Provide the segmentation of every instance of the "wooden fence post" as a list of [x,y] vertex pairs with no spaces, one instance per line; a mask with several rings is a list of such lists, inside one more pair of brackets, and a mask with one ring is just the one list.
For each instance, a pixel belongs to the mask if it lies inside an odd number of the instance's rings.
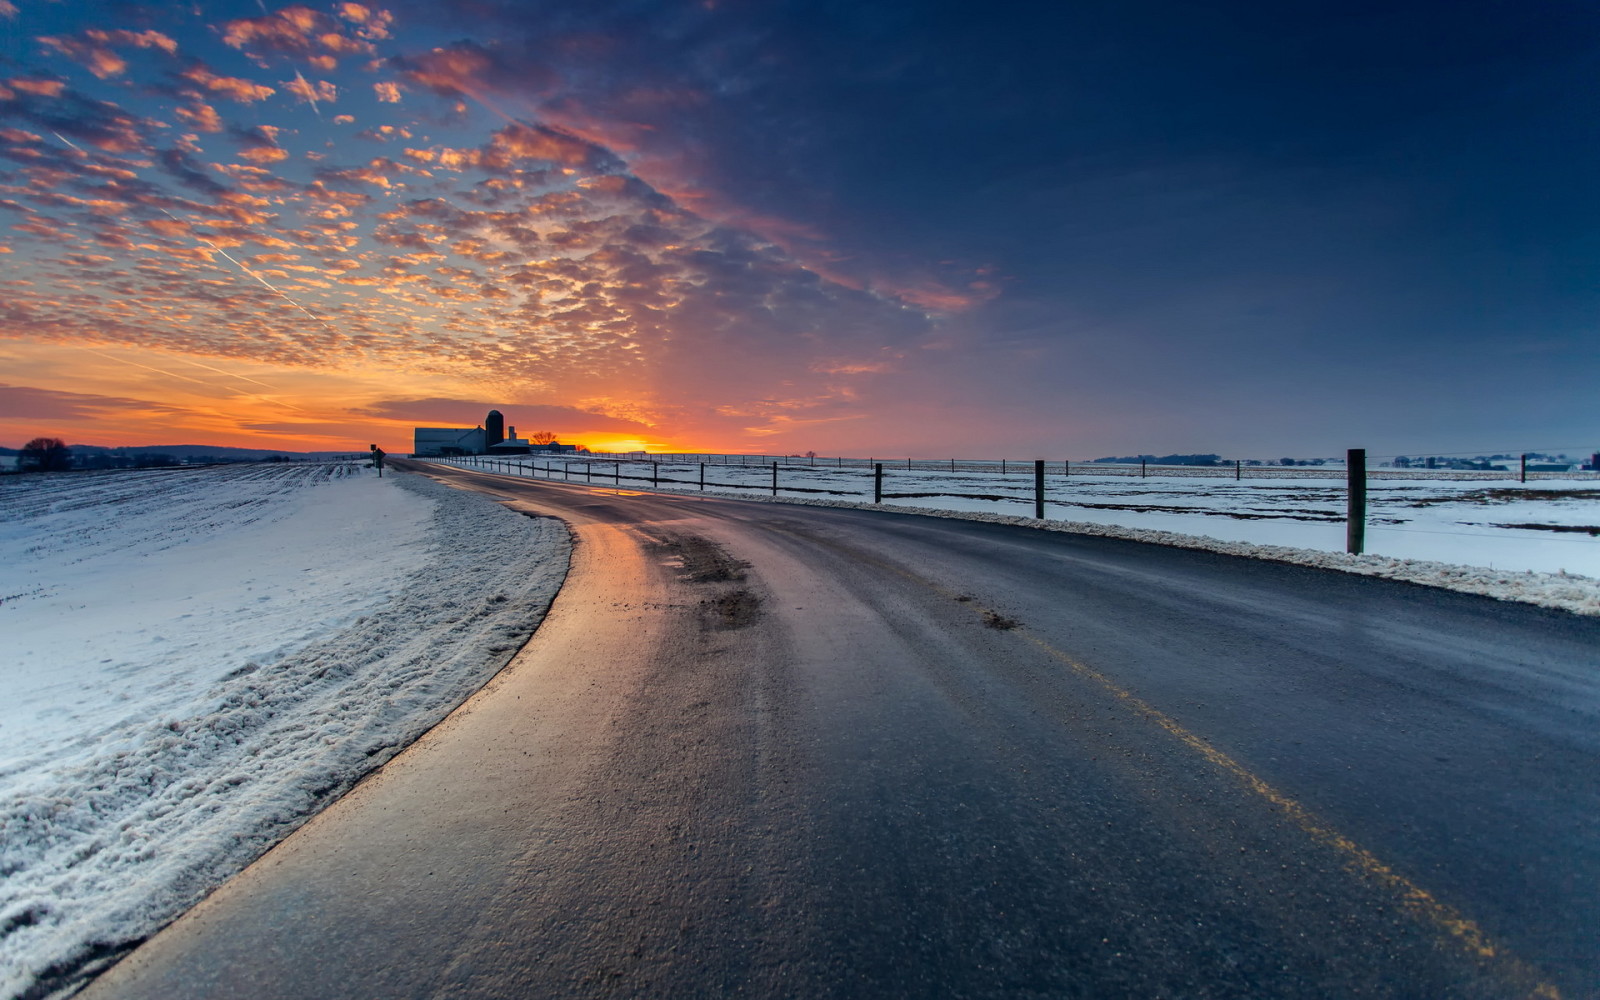
[[882,497],[883,467],[881,463],[874,463],[874,503],[877,504],[881,503]]
[[1527,455],[1523,453],[1520,457],[1520,482],[1525,484],[1527,480]]
[[1236,460],[1236,481],[1240,480],[1242,475],[1242,460]]
[[652,465],[652,486],[656,488],[659,484],[659,462],[653,460]]
[[1351,554],[1363,554],[1366,512],[1366,449],[1348,449],[1347,454],[1347,552]]
[[774,461],[771,465],[771,472],[772,476],[771,485],[771,490],[772,496],[776,497],[778,492],[778,463]]
[[699,465],[699,489],[703,491],[705,487],[705,462],[701,462]]
[[1035,517],[1042,520],[1044,518],[1045,466],[1044,460],[1035,460],[1034,467],[1035,493]]
[[1141,459],[1140,464],[1140,474],[1141,478],[1146,478],[1146,463],[1144,459]]

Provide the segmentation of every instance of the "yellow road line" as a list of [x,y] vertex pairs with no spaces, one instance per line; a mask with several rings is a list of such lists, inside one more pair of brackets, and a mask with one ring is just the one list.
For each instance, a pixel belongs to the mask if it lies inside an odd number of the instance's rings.
[[1383,862],[1378,857],[1320,819],[1307,808],[1269,784],[1229,756],[1116,682],[1035,636],[1019,629],[1020,636],[1161,728],[1278,809],[1302,832],[1341,855],[1355,868],[1398,895],[1404,907],[1453,938],[1478,958],[1492,959],[1530,990],[1529,996],[1557,1000],[1562,996],[1555,986],[1540,980],[1537,972],[1499,947],[1477,924]]
[[[1351,867],[1370,877],[1398,896],[1404,909],[1452,938],[1478,959],[1490,960],[1533,999],[1562,1000],[1558,987],[1541,979],[1539,972],[1498,945],[1474,921],[1440,900],[1321,819],[1304,806],[1259,777],[1237,761],[1110,678],[1032,634],[1024,627],[1010,630],[1158,726],[1282,812],[1284,816],[1311,839],[1343,856]],[[903,568],[852,550],[852,557],[902,577],[953,601],[963,596]],[[986,615],[1005,617],[968,598],[961,600],[981,619]]]

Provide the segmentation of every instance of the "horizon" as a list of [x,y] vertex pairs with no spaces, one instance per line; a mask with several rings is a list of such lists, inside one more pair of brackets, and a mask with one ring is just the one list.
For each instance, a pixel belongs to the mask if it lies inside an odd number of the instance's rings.
[[598,450],[736,454],[1099,455],[1198,453],[1226,443],[1236,455],[1436,454],[1593,453],[1600,445],[1592,404],[1600,155],[1584,98],[1600,62],[1600,11],[1586,5],[1417,4],[1404,10],[1144,2],[1104,9],[1023,3],[1002,18],[957,4],[556,3],[535,11],[492,2],[290,5],[234,0],[185,6],[0,0],[0,153],[14,168],[1,188],[0,439],[89,438],[116,447],[177,435],[207,446],[290,451],[410,451],[412,426],[471,426],[493,407],[519,428]]

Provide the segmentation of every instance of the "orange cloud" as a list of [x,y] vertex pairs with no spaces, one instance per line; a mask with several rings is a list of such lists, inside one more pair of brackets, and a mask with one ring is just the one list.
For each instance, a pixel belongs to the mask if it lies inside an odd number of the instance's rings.
[[201,132],[214,133],[222,131],[224,127],[220,114],[210,104],[198,103],[187,106],[180,106],[174,110],[174,114],[180,119]]
[[337,100],[338,92],[337,87],[329,81],[320,80],[313,86],[310,81],[298,77],[290,81],[283,81],[283,85],[288,92],[294,95],[303,102],[311,102],[332,103]]
[[230,46],[253,54],[272,53],[305,59],[318,69],[331,70],[337,66],[337,57],[343,55],[369,55],[376,51],[371,41],[344,35],[337,21],[325,14],[300,5],[292,5],[261,17],[228,21],[223,26],[223,41]]
[[40,42],[81,64],[97,77],[104,79],[123,74],[127,68],[127,62],[113,51],[113,46],[147,49],[158,49],[172,56],[177,50],[177,44],[172,38],[156,31],[136,31],[91,29],[70,37],[40,37]]
[[186,79],[215,92],[221,93],[238,102],[247,104],[262,100],[273,95],[276,91],[272,87],[255,83],[242,78],[222,76],[215,73],[203,65],[197,64],[185,70],[181,75]]
[[50,79],[28,78],[13,78],[6,81],[8,87],[16,91],[38,96],[59,97],[65,89],[64,81]]

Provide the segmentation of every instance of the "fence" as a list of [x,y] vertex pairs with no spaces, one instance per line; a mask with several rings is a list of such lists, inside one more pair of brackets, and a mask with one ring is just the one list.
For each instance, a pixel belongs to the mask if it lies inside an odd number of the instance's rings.
[[[1226,492],[1230,510],[1219,503],[1198,507],[1123,502],[1121,496],[1095,496],[1142,490],[1143,486],[1114,487],[1120,473],[1105,475],[1103,464],[1033,461],[868,463],[861,460],[753,461],[751,457],[691,455],[696,461],[673,461],[671,456],[583,456],[498,458],[468,457],[449,461],[510,474],[622,486],[755,493],[874,502],[930,499],[928,506],[947,506],[955,500],[958,509],[987,509],[997,505],[1031,506],[1033,517],[1044,519],[1047,505],[1082,509],[1098,516],[1122,512],[1224,515],[1231,518],[1344,524],[1346,552],[1364,552],[1369,517],[1366,488],[1370,479],[1384,484],[1392,494],[1417,480],[1485,480],[1486,476],[1423,470],[1369,469],[1363,451],[1353,449],[1342,463],[1294,471],[1291,477],[1246,474],[1261,469],[1237,463],[1231,469],[1201,466],[1212,475],[1170,477],[1171,467],[1129,467],[1121,472],[1122,482],[1143,472],[1153,492],[1207,494],[1214,502]],[[1511,479],[1600,479],[1595,473],[1523,473],[1520,467]],[[1587,493],[1519,487],[1525,496],[1587,497]],[[1374,520],[1385,531],[1419,531],[1397,527],[1393,517]],[[1551,526],[1546,531],[1588,531],[1586,527]],[[1234,483],[1216,483],[1219,471]],[[1277,487],[1269,479],[1291,480]],[[1457,492],[1475,487],[1462,483]],[[1197,467],[1177,467],[1182,473]]]
[[[886,471],[994,473],[1002,475],[1031,475],[1036,459],[926,459],[867,457],[635,452],[610,454],[596,453],[569,457],[598,461],[649,462],[763,468],[775,462],[785,469],[822,468],[870,470],[881,463]],[[1226,460],[1212,465],[1058,460],[1046,460],[1047,475],[1078,476],[1218,478],[1249,479],[1322,479],[1345,476],[1345,462],[1330,458],[1319,464],[1287,466],[1248,460]],[[1572,462],[1575,472],[1527,471],[1532,453],[1501,459],[1506,464],[1480,468],[1397,466],[1390,463],[1399,456],[1369,456],[1369,472],[1387,479],[1447,480],[1504,479],[1566,479],[1592,470],[1575,468],[1594,457]]]

